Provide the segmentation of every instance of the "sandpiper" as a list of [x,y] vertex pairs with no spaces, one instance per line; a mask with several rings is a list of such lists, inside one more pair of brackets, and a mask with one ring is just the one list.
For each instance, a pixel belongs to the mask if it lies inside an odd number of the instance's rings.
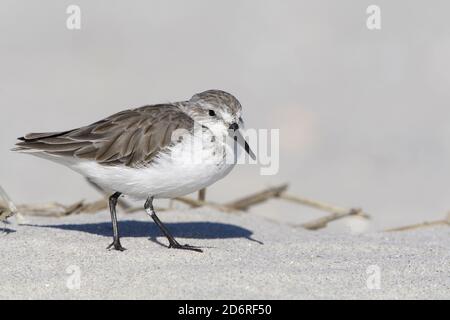
[[122,111],[90,125],[67,131],[42,133],[31,133],[21,137],[13,150],[27,153],[63,164],[79,173],[111,193],[109,200],[113,234],[113,242],[107,247],[121,251],[126,250],[121,246],[116,213],[117,198],[124,195],[137,199],[145,200],[144,209],[168,239],[170,248],[193,250],[201,252],[200,248],[188,245],[180,245],[156,215],[153,205],[154,198],[173,198],[188,194],[208,186],[227,175],[234,168],[235,161],[229,161],[230,157],[235,159],[237,150],[234,142],[234,148],[230,148],[224,137],[231,136],[254,160],[256,157],[238,129],[244,124],[241,115],[242,106],[232,94],[218,90],[210,90],[196,94],[188,101],[150,105]]

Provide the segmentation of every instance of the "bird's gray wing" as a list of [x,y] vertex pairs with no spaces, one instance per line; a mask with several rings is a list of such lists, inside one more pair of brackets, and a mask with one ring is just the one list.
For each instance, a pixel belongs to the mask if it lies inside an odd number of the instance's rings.
[[151,162],[159,152],[163,151],[172,144],[172,135],[175,130],[180,129],[192,132],[194,125],[194,120],[175,106],[168,104],[160,104],[122,111],[90,125],[69,131],[50,133],[35,133],[24,135],[16,145],[16,151],[40,151],[52,155],[65,156],[93,160],[104,165],[124,165],[130,167],[138,167]]

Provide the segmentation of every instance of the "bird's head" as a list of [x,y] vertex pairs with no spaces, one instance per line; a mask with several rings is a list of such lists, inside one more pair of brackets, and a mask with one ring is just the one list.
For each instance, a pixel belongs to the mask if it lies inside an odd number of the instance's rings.
[[187,103],[187,109],[192,118],[199,123],[207,127],[216,134],[222,134],[226,132],[246,150],[253,159],[257,158],[250,149],[248,144],[244,139],[239,129],[243,127],[244,123],[241,115],[242,111],[242,107],[240,103],[232,94],[219,90],[209,90],[194,95]]

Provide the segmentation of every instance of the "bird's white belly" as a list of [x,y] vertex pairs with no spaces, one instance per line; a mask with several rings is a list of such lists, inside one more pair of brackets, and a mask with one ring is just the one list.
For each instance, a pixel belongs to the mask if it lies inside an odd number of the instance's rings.
[[224,152],[231,152],[225,145],[211,142],[193,148],[188,146],[193,141],[187,141],[176,146],[167,154],[163,154],[155,161],[141,168],[133,168],[122,166],[104,166],[92,161],[84,161],[71,165],[73,169],[88,177],[103,188],[112,192],[120,192],[136,199],[145,199],[151,196],[158,198],[172,198],[188,194],[210,185],[227,175],[234,168],[234,163],[227,161]]

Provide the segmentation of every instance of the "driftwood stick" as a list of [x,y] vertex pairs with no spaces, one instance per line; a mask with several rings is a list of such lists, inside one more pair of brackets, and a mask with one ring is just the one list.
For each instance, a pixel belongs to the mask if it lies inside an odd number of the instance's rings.
[[450,211],[447,215],[446,219],[434,221],[427,221],[417,224],[410,225],[406,226],[388,229],[385,230],[385,232],[390,232],[405,231],[428,227],[440,225],[450,225]]
[[369,216],[363,212],[362,211],[361,209],[351,209],[345,212],[335,212],[327,216],[323,217],[317,219],[300,225],[302,227],[309,230],[316,230],[324,228],[328,225],[328,223],[345,217],[352,216],[357,216],[365,218],[369,218]]
[[176,201],[181,202],[186,204],[190,206],[191,207],[198,207],[203,206],[208,204],[205,201],[193,199],[186,197],[178,197],[173,199]]
[[198,200],[201,201],[205,202],[206,200],[206,188],[202,188],[204,189],[199,190],[198,195]]
[[[105,199],[108,199],[111,195],[101,187],[89,178],[86,178],[86,181],[96,190],[100,193],[105,196]],[[131,209],[131,206],[127,201],[120,197],[117,203],[119,207],[125,210]]]
[[93,214],[98,212],[101,211],[109,209],[108,199],[101,199],[94,202],[88,203],[83,203],[83,205],[80,209],[78,213],[89,213]]
[[272,187],[257,193],[248,196],[232,202],[226,204],[223,206],[237,210],[246,211],[252,206],[266,201],[271,198],[278,197],[289,187],[285,184],[277,187]]
[[[285,193],[288,187],[287,183],[279,186],[269,188],[234,201],[225,204],[221,204],[205,201],[205,189],[199,190],[199,199],[195,199],[184,197],[179,197],[172,200],[181,202],[193,208],[205,206],[210,207],[225,212],[247,211],[250,207],[264,202],[272,198],[279,198],[299,204],[330,212],[330,215],[299,225],[310,230],[315,230],[326,227],[329,222],[349,216],[370,217],[360,209],[347,209],[316,201],[291,195]],[[34,215],[51,217],[63,217],[71,214],[86,213],[94,213],[108,209],[108,202],[106,198],[90,203],[79,201],[71,205],[67,206],[57,203],[52,203],[36,205],[19,205],[17,210],[27,215]],[[128,207],[125,212],[129,213],[141,211],[143,207]],[[169,210],[166,208],[159,208],[158,211]],[[1,210],[0,217],[5,215]],[[103,191],[94,184],[100,191]]]
[[295,196],[283,193],[279,197],[279,198],[299,204],[304,205],[320,210],[330,212],[331,214],[300,225],[302,227],[309,230],[316,230],[327,227],[328,223],[345,217],[352,216],[357,216],[365,218],[370,220],[370,216],[361,209],[357,208],[348,209],[305,198]]
[[[144,210],[145,210],[143,206],[139,206],[135,207],[130,207],[130,208],[125,210],[124,212],[127,214],[129,214],[139,212],[144,212]],[[154,207],[156,208],[154,208],[157,212],[160,211],[168,211],[172,209],[170,208]]]
[[195,208],[208,205],[206,202],[206,188],[205,188],[198,190],[198,198],[196,202],[196,200],[184,197],[175,198],[174,200],[177,200],[184,203],[189,205],[191,208]]
[[18,212],[18,210],[16,206],[10,198],[4,189],[0,186],[0,221],[4,221]]
[[333,213],[342,214],[348,215],[351,210],[358,210],[358,215],[363,216],[369,218],[369,215],[365,213],[360,209],[348,209],[336,206],[313,200],[305,198],[295,196],[284,193],[279,196],[280,199],[282,199],[303,205],[311,207],[316,209],[325,211]]
[[178,201],[186,204],[193,208],[204,206],[211,207],[224,212],[229,212],[236,211],[236,209],[228,206],[227,205],[223,205],[211,202],[202,201],[185,197],[178,197],[173,200]]
[[[178,197],[173,199],[173,200],[184,203],[192,208],[195,208],[204,206],[211,207],[218,210],[229,213],[239,211],[244,211],[248,210],[250,206],[258,204],[263,202],[271,198],[280,196],[279,195],[287,189],[288,185],[286,184],[278,187],[273,187],[240,199],[236,201],[225,204],[220,204],[206,201],[198,199],[199,200],[186,197]],[[134,212],[133,208],[131,211],[129,210],[126,212]],[[199,197],[200,199],[200,194],[203,189],[199,191]]]
[[18,205],[18,209],[20,210],[23,215],[41,216],[52,217],[58,217],[65,216],[76,211],[81,206],[79,202],[71,206],[65,206],[55,202],[50,203],[42,204],[26,204]]
[[51,217],[61,217],[73,214],[86,213],[96,213],[104,210],[108,208],[107,200],[102,199],[94,202],[88,203],[82,200],[74,203],[70,205],[65,205],[55,202],[48,203],[42,204],[21,204],[17,205],[17,209],[21,214],[26,215],[38,216]]

